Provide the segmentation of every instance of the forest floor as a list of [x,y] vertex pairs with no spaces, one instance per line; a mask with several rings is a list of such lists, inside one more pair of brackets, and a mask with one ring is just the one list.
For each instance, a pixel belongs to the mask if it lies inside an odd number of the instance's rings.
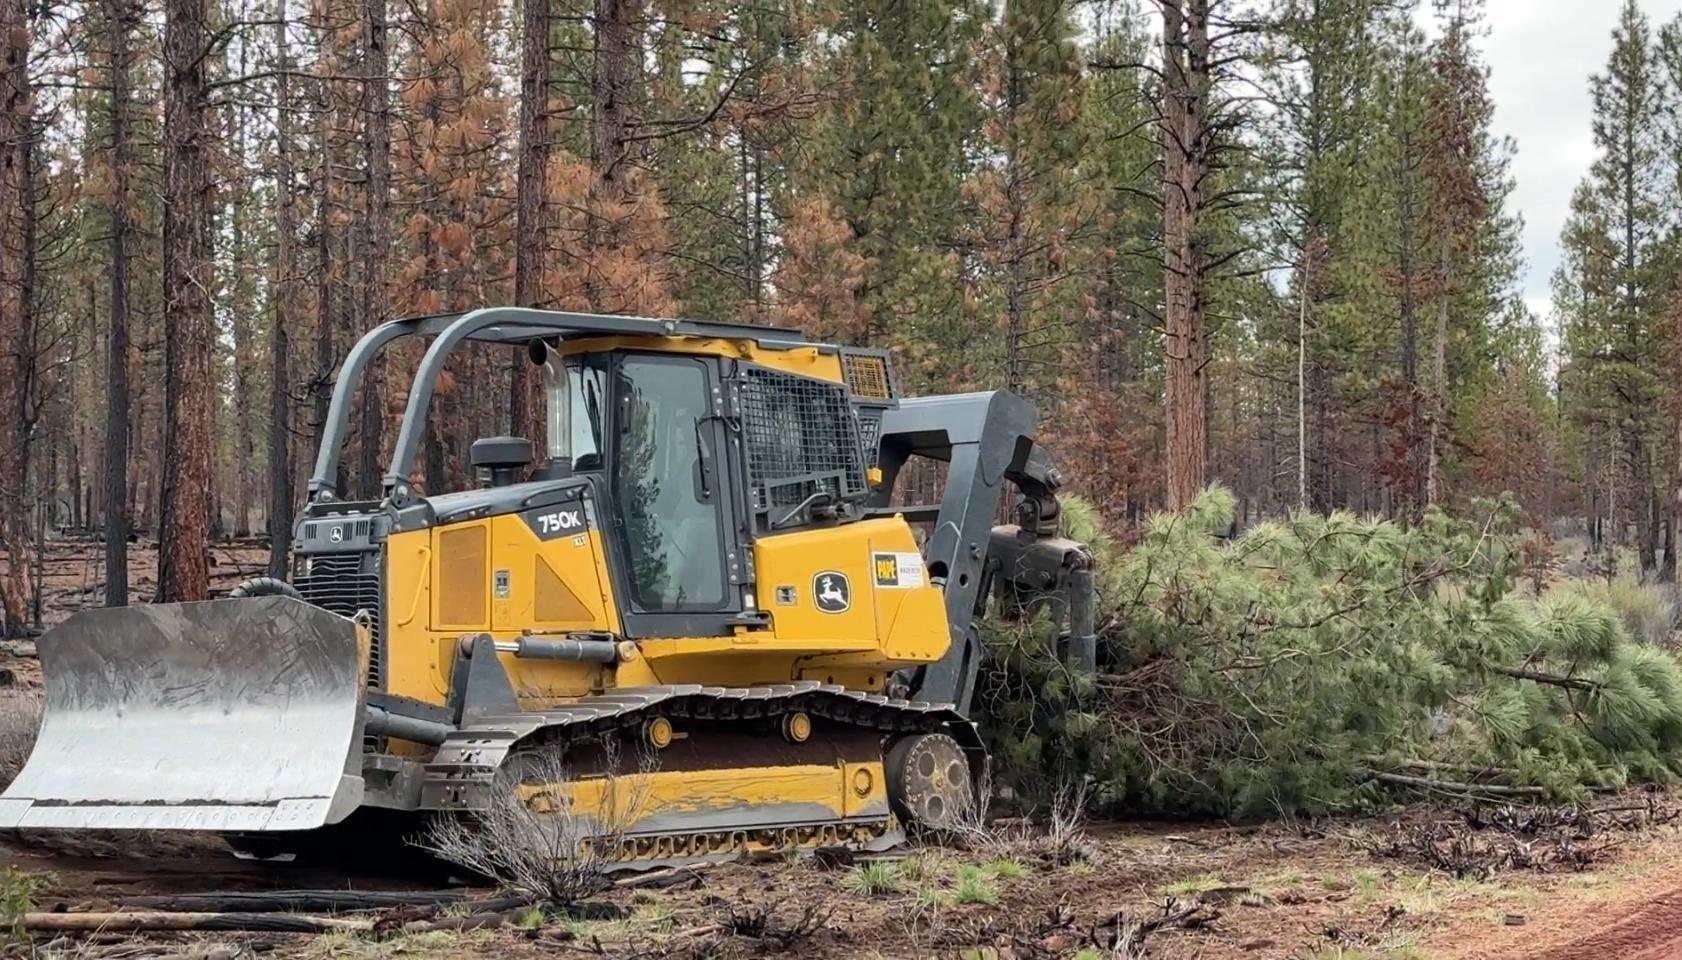
[[[1149,956],[1161,960],[1240,958],[1574,959],[1682,957],[1682,794],[1633,793],[1600,801],[1598,818],[1503,809],[1411,808],[1391,817],[1342,818],[1297,825],[1102,824],[1090,826],[1085,858],[1061,865],[1033,841],[970,851],[926,847],[895,853],[880,868],[824,856],[666,872],[660,888],[617,888],[597,898],[610,916],[586,920],[514,912],[482,916],[447,910],[435,915],[481,929],[404,931],[416,911],[359,914],[383,932],[126,934],[35,939],[36,956],[218,959],[261,954],[282,958],[607,957],[744,957],[780,954],[820,958],[974,958]],[[62,843],[5,839],[0,862],[43,878],[35,909],[58,911],[111,910],[136,894],[298,888],[365,890],[441,889],[420,874],[259,864],[236,860],[210,836],[150,834]],[[861,873],[875,870],[888,889],[861,892]]]
[[[89,538],[49,538],[40,557],[39,572],[42,584],[42,625],[49,628],[82,608],[104,605],[105,562],[103,541]],[[269,553],[265,540],[242,538],[212,542],[208,552],[211,597],[220,597],[247,578],[265,574]],[[131,543],[127,552],[130,603],[150,602],[157,588],[157,544],[151,541]],[[8,570],[8,556],[0,550],[0,576]]]

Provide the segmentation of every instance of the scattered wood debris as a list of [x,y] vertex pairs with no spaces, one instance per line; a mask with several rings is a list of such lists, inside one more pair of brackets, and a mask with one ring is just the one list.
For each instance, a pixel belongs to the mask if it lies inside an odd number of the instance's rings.
[[1394,823],[1388,830],[1353,834],[1350,842],[1371,855],[1425,865],[1462,877],[1485,879],[1508,870],[1528,870],[1542,872],[1581,871],[1598,862],[1621,842],[1618,835],[1673,822],[1682,814],[1682,807],[1673,806],[1654,793],[1644,797],[1600,805],[1538,806],[1512,804],[1477,804],[1459,811],[1453,818],[1433,818]]

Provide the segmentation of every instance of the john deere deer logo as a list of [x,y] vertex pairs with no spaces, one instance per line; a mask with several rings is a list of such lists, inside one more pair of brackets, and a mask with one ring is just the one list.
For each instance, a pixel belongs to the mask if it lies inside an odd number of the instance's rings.
[[815,604],[819,610],[828,613],[841,613],[850,608],[850,587],[847,575],[834,571],[824,571],[816,574],[814,578],[814,592]]

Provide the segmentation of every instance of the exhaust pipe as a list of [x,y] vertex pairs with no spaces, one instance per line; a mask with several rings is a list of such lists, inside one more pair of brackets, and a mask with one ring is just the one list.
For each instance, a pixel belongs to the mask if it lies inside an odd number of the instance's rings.
[[541,338],[534,338],[528,342],[528,359],[543,370],[546,401],[546,427],[545,450],[550,465],[565,465],[569,470],[572,464],[571,447],[571,412],[568,377],[563,359],[547,341]]

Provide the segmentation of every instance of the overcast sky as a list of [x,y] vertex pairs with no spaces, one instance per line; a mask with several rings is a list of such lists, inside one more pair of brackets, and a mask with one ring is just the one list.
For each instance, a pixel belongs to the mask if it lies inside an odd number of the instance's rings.
[[[1518,150],[1512,169],[1517,188],[1511,202],[1523,216],[1526,271],[1523,282],[1525,298],[1535,315],[1546,320],[1549,313],[1549,280],[1559,259],[1558,238],[1567,215],[1572,191],[1594,158],[1590,127],[1589,75],[1602,70],[1611,51],[1611,34],[1623,0],[1488,0],[1484,45],[1490,66],[1496,130],[1517,140]],[[1654,28],[1682,12],[1682,0],[1638,0]]]

